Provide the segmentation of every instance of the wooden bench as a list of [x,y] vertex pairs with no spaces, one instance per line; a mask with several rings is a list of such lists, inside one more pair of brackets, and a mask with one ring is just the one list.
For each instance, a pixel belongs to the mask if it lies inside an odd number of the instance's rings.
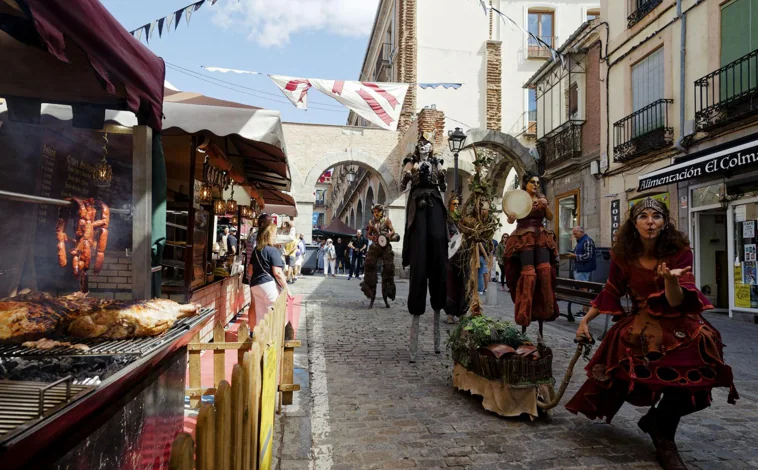
[[568,309],[565,315],[569,322],[574,322],[575,318],[572,313],[572,304],[576,304],[584,306],[590,306],[591,301],[595,299],[600,293],[604,287],[604,283],[581,281],[558,277],[556,280],[555,292],[557,300],[568,302]]

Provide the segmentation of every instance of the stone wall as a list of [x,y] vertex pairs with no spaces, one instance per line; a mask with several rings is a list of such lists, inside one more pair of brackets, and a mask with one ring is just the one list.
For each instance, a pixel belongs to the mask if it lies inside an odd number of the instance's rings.
[[106,252],[103,268],[97,275],[90,274],[89,281],[89,288],[94,296],[111,299],[128,300],[132,298],[132,258],[124,256],[123,252]]
[[416,99],[417,65],[418,61],[417,54],[418,50],[417,29],[417,0],[399,0],[397,4],[398,20],[397,39],[398,43],[396,60],[398,81],[411,84],[408,90],[401,113],[398,130],[403,132],[410,126],[416,107]]
[[501,50],[502,42],[489,40],[486,44],[487,57],[486,58],[486,127],[487,129],[500,131],[502,124],[502,57]]

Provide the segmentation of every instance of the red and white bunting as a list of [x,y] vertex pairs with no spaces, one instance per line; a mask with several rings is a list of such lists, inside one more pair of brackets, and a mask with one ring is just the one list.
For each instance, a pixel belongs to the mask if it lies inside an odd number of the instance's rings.
[[308,91],[311,87],[311,84],[308,79],[291,77],[276,75],[268,75],[271,79],[287,98],[299,109],[307,109],[307,95]]
[[384,129],[396,131],[401,110],[409,85],[401,83],[377,83],[353,81],[310,79],[310,83],[323,93],[333,98],[354,112],[370,122]]

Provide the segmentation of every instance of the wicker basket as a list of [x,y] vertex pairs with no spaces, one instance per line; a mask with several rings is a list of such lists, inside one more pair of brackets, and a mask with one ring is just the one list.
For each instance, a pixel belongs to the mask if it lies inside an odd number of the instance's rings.
[[453,351],[453,359],[470,371],[486,379],[501,381],[505,384],[512,387],[527,387],[544,384],[555,384],[552,372],[552,363],[553,355],[551,349],[541,345],[538,349],[540,358],[535,360],[527,357],[512,355],[498,359],[480,354],[474,349],[467,351]]

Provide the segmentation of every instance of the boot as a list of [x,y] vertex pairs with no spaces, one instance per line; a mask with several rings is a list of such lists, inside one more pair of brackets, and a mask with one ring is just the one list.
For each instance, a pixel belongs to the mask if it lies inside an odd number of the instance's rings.
[[435,310],[434,313],[434,350],[436,354],[440,354],[441,350],[440,349],[440,315],[441,315],[439,310]]
[[418,348],[419,332],[419,327],[420,315],[412,315],[412,322],[410,332],[410,343],[409,347],[410,351],[410,363],[415,363],[417,359]]
[[678,448],[674,440],[676,429],[678,426],[679,418],[669,418],[662,414],[652,406],[648,413],[639,420],[638,427],[651,436],[654,445],[656,449],[656,461],[666,470],[687,470],[687,468],[678,452]]

